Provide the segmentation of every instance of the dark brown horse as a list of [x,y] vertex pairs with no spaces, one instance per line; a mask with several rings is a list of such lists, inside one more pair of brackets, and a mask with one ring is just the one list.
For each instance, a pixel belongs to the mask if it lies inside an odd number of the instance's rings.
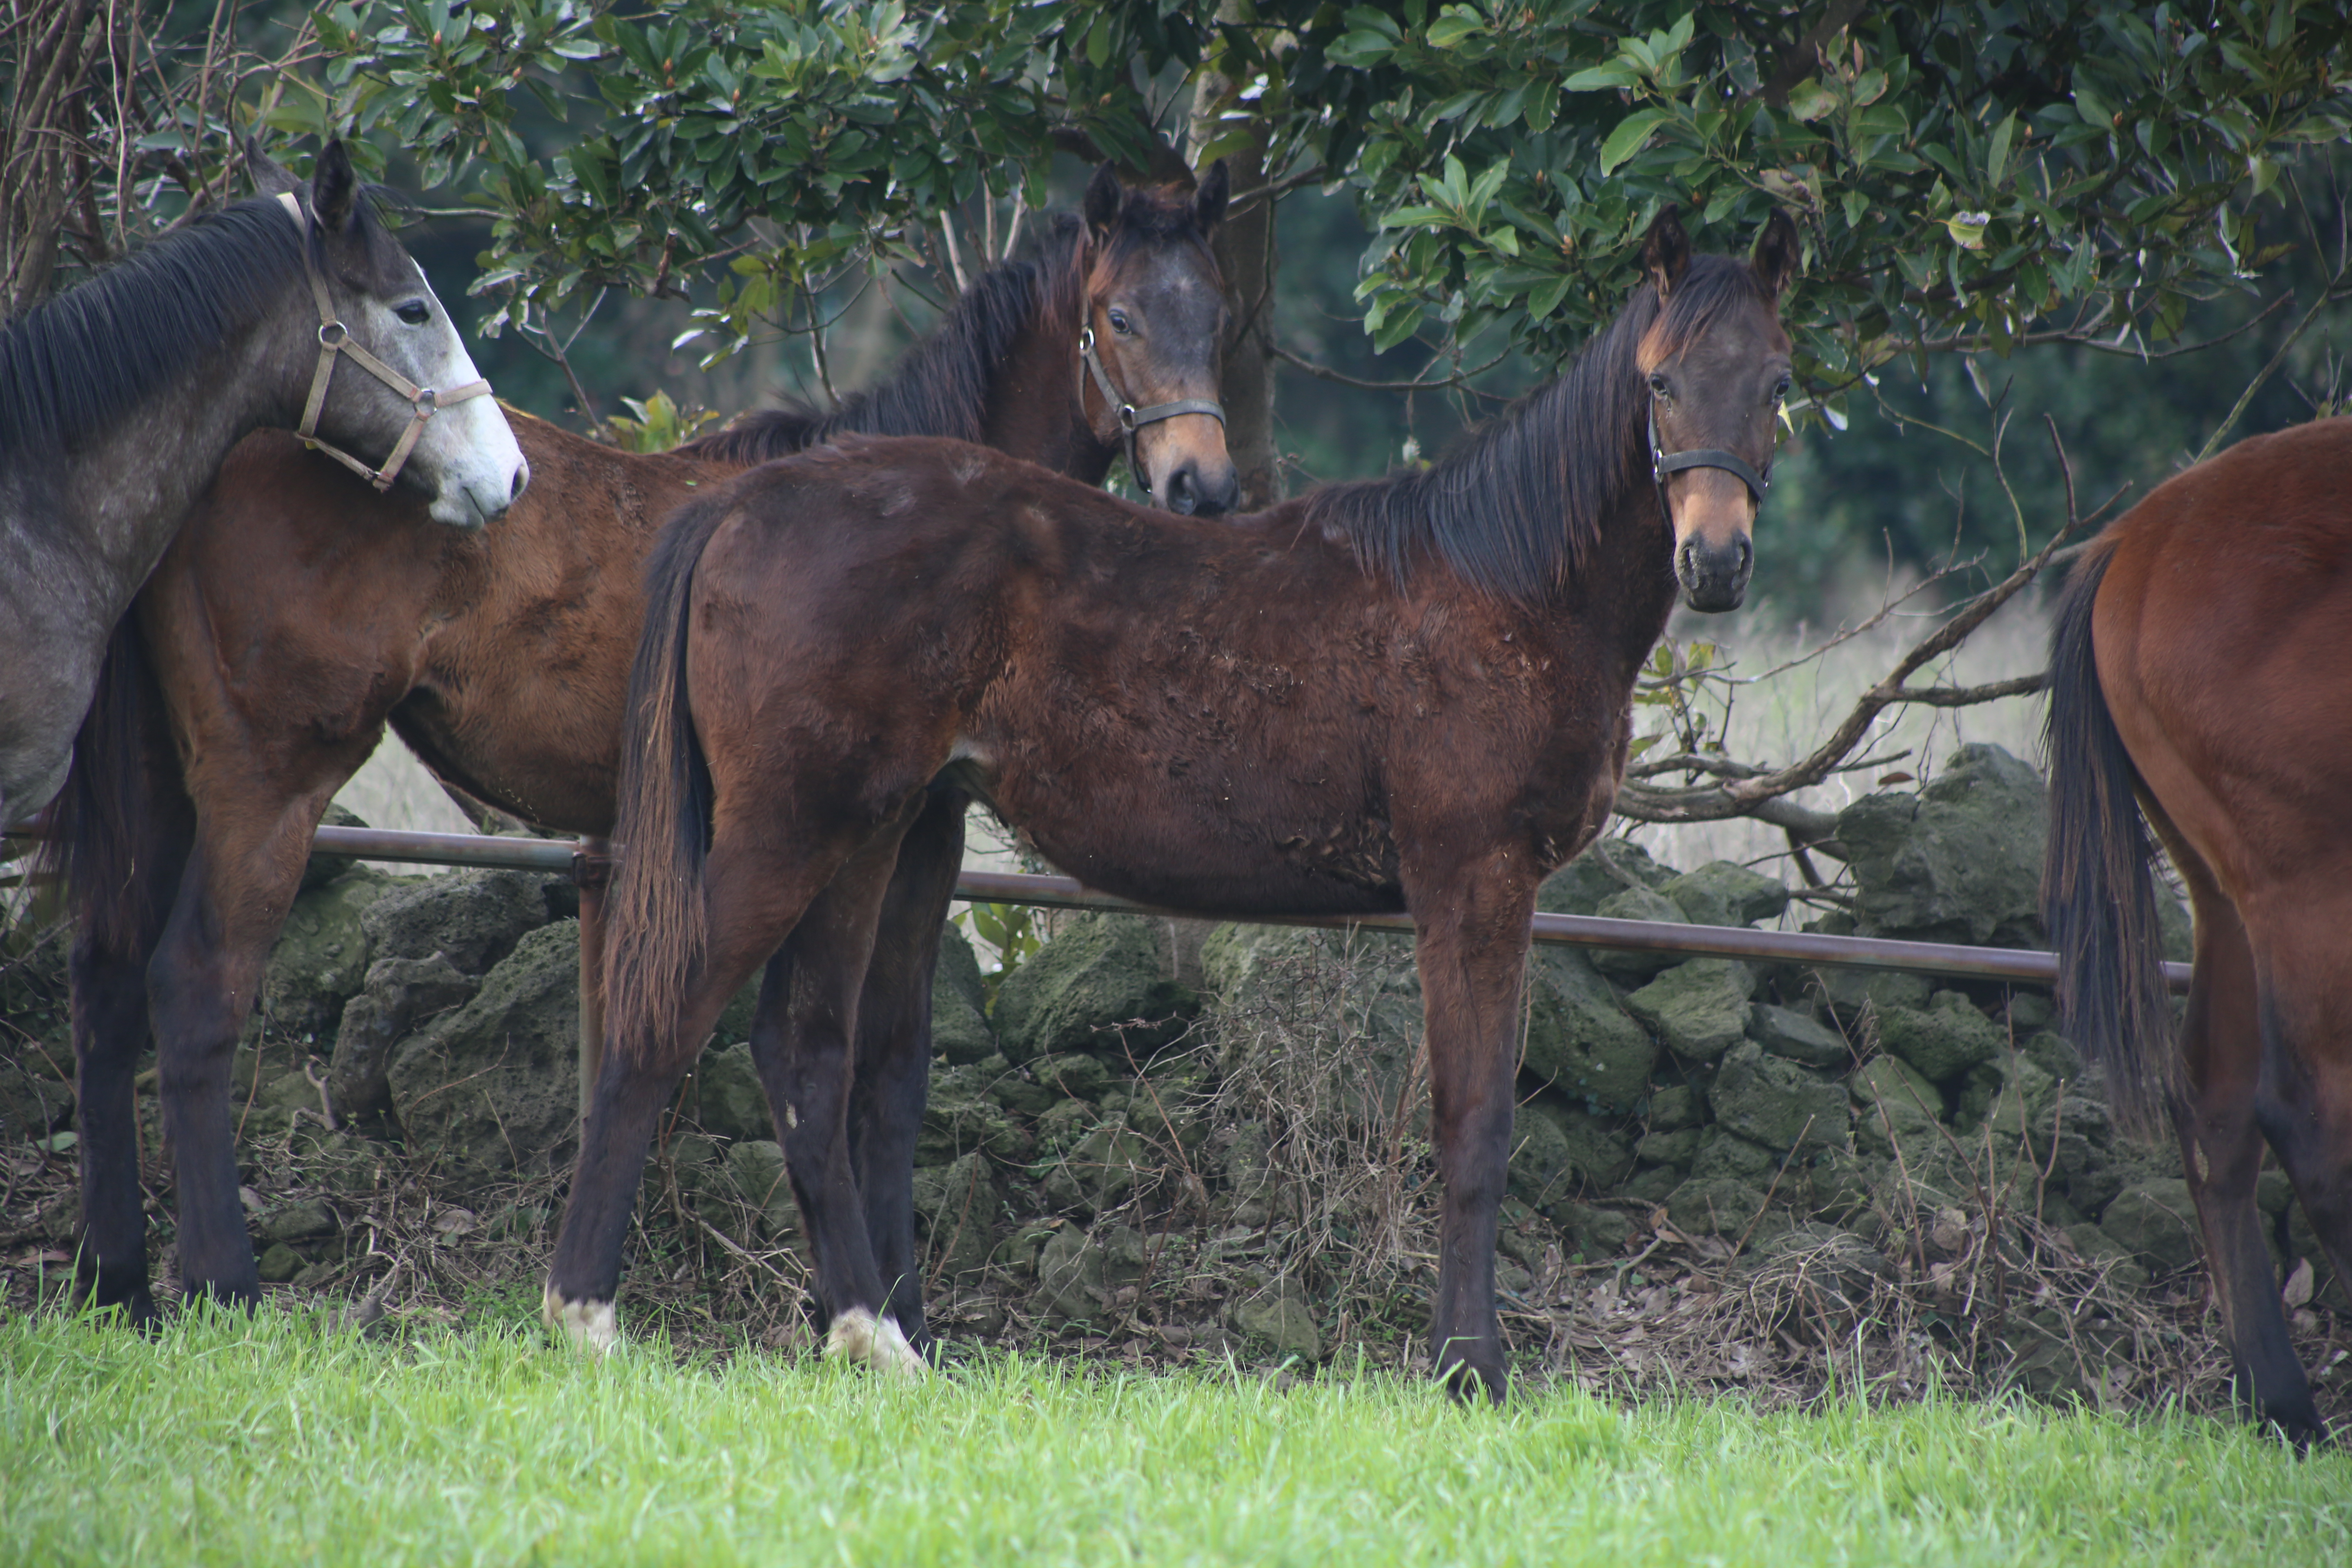
[[1798,258],[1793,226],[1776,215],[1750,262],[1694,258],[1671,208],[1645,241],[1650,282],[1570,372],[1428,471],[1328,489],[1232,523],[1210,525],[1150,513],[984,450],[943,441],[846,442],[755,469],[674,518],[649,569],[646,633],[633,679],[619,831],[629,847],[611,906],[609,1041],[545,1297],[548,1318],[590,1342],[612,1342],[621,1243],[656,1115],[736,986],[769,964],[752,1043],[814,1249],[835,1351],[908,1365],[863,1226],[852,1162],[852,1079],[868,957],[893,920],[892,867],[935,779],[962,779],[1059,867],[1118,895],[1171,910],[1410,913],[1415,918],[1444,1203],[1435,1365],[1460,1390],[1505,1386],[1491,1277],[1509,1131],[1519,991],[1537,886],[1602,827],[1627,754],[1633,684],[1681,588],[1697,609],[1738,605],[1790,353],[1774,304]]
[[[665,514],[752,462],[848,431],[947,432],[999,445],[1091,482],[1101,479],[1128,434],[1079,353],[1088,330],[1117,395],[1146,406],[1214,395],[1222,328],[1219,280],[1206,244],[1226,195],[1222,163],[1192,193],[1124,190],[1107,165],[1087,192],[1086,221],[1061,219],[1037,258],[984,274],[888,383],[828,416],[771,411],[667,456],[628,456],[518,415],[514,423],[537,479],[502,524],[473,536],[425,526],[420,504],[374,493],[282,436],[257,437],[237,449],[140,599],[82,738],[63,824],[79,929],[72,970],[83,1166],[79,1271],[86,1299],[151,1315],[131,1082],[152,1024],[162,1109],[178,1173],[179,1267],[186,1291],[250,1300],[259,1282],[238,1199],[227,1088],[231,1056],[327,804],[392,727],[442,779],[527,821],[595,836],[611,829],[627,672],[643,615],[642,565]],[[1138,458],[1158,493],[1215,508],[1234,489],[1217,418],[1194,412],[1144,426]],[[905,1033],[875,1057],[929,1056],[928,1005],[874,1011],[874,1027]],[[942,795],[925,821],[951,885],[961,854],[962,802]],[[926,976],[939,940],[934,927],[893,961]]]
[[[2254,1190],[2266,1143],[2278,1155],[2340,1281],[2352,1281],[2352,837],[2343,805],[2352,765],[2352,705],[2343,694],[2352,662],[2352,419],[2334,418],[2247,440],[2160,486],[2095,541],[2068,584],[2053,636],[2048,737],[2053,801],[2044,915],[2061,961],[2061,1003],[2073,1038],[2099,1064],[2126,1123],[2147,1132],[2168,1119],[2179,1138],[2232,1354],[2235,1384],[2255,1411],[2305,1439],[2323,1431],[2309,1384],[2291,1346]],[[2177,1047],[2160,971],[2145,815],[2187,884],[2195,911],[2194,968],[2184,1027]]]

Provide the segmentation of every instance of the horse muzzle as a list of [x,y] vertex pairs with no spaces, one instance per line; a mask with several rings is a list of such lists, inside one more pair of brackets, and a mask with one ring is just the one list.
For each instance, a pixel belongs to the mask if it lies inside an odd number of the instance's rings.
[[1741,605],[1753,569],[1753,546],[1744,531],[1717,542],[1692,536],[1682,541],[1675,553],[1675,573],[1690,608],[1712,614],[1735,610]]

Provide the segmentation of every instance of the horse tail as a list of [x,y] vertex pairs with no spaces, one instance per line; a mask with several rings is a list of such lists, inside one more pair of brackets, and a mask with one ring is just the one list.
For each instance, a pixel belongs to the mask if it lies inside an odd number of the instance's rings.
[[2119,734],[2099,680],[2092,634],[2094,605],[2112,556],[2095,549],[2074,574],[2061,599],[2053,636],[2045,739],[2051,789],[2050,829],[2042,890],[2043,918],[2058,959],[2057,1001],[2062,1023],[2088,1062],[2105,1067],[2111,1107],[2126,1130],[2153,1137],[2162,1128],[2180,1071],[2162,969],[2150,837],[2137,798],[2138,773]]
[[614,836],[621,851],[611,894],[607,962],[607,1029],[628,1050],[658,1055],[665,1032],[672,1029],[687,986],[704,961],[709,944],[705,880],[712,805],[711,778],[694,727],[687,682],[693,580],[698,558],[723,516],[723,509],[707,503],[683,508],[666,526],[647,563],[646,626],[631,672]]
[[155,742],[163,719],[160,693],[134,615],[125,615],[110,637],[89,709],[79,731],[66,783],[49,809],[49,833],[34,863],[35,879],[62,887],[67,911],[76,923],[78,942],[86,950],[114,956],[135,956],[169,910],[159,906],[173,884],[143,874],[141,854],[161,852],[152,840],[162,817],[184,815],[182,803],[164,799],[156,774],[171,749]]

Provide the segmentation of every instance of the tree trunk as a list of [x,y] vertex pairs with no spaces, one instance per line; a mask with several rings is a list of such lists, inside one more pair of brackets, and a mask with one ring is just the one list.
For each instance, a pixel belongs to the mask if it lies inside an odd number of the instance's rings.
[[[1241,510],[1258,510],[1283,499],[1282,478],[1272,431],[1275,363],[1271,341],[1273,294],[1276,267],[1275,202],[1261,193],[1230,207],[1212,247],[1224,280],[1231,324],[1221,389],[1227,448],[1238,469]],[[1219,72],[1213,58],[1198,78],[1189,138],[1192,163],[1199,164],[1202,153],[1235,127],[1226,113],[1235,106],[1237,84]],[[1247,143],[1224,151],[1233,189],[1237,193],[1263,192],[1266,183],[1263,123],[1253,119]],[[1223,0],[1220,21],[1242,20],[1239,0]]]

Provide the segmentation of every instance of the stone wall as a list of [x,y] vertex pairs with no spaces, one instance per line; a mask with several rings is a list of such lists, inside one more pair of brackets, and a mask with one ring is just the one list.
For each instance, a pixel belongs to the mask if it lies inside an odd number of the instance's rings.
[[[1214,1305],[1234,1331],[1313,1359],[1349,1298],[1417,1299],[1407,1241],[1433,1214],[1419,984],[1404,938],[1265,927],[1218,927],[1198,950],[1198,985],[1183,982],[1166,921],[1092,914],[1064,920],[1047,945],[992,986],[961,932],[950,925],[933,995],[938,1051],[918,1155],[917,1205],[937,1284],[992,1288],[1044,1319],[1083,1323],[1115,1310],[1143,1280],[1216,1268],[1243,1286]],[[1910,975],[1543,947],[1531,959],[1503,1243],[1507,1295],[1544,1267],[1612,1258],[1657,1224],[1754,1256],[1836,1232],[1864,1270],[1932,1258],[1933,1239],[2034,1217],[2126,1283],[2191,1263],[2195,1226],[2175,1151],[2126,1144],[2041,993]],[[542,1229],[575,1144],[576,900],[564,879],[488,871],[413,879],[328,866],[298,900],[236,1070],[248,1159],[309,1159],[355,1182],[395,1152],[455,1195],[486,1226]],[[2034,900],[2047,804],[2035,773],[1994,747],[1964,747],[1924,790],[1872,795],[1839,818],[1852,875],[1827,897],[1723,862],[1679,871],[1612,838],[1547,883],[1539,907],[1559,912],[1734,926],[1795,917],[1807,929],[1936,941],[2040,946]],[[747,1244],[792,1247],[798,1224],[749,1050],[750,994],[730,1005],[665,1134],[665,1169],[707,1223]],[[12,1043],[0,1068],[0,1138],[70,1143],[73,1110],[62,1009],[35,973],[50,955],[0,976]],[[254,1216],[270,1279],[328,1269],[344,1248],[331,1176],[316,1194]],[[2282,1263],[2316,1251],[2276,1172],[2261,1187]]]

